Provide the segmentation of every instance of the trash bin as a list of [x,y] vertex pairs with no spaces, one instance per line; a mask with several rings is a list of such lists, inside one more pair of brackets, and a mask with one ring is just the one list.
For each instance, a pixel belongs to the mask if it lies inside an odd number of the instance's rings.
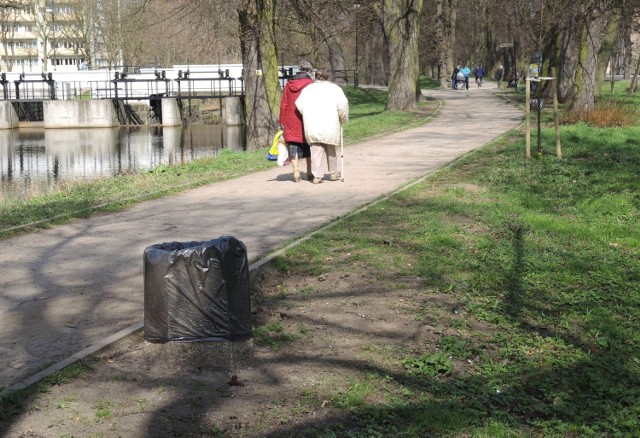
[[144,339],[149,342],[164,343],[172,341],[191,342],[233,341],[251,338],[251,311],[249,291],[250,280],[246,246],[233,236],[224,236],[217,239],[199,242],[171,242],[148,246],[144,252]]

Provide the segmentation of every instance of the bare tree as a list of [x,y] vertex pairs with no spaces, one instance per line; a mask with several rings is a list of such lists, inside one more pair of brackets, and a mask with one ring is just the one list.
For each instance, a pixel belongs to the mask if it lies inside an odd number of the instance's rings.
[[364,52],[366,71],[366,79],[369,84],[386,86],[389,82],[389,57],[388,42],[385,36],[383,23],[377,15],[369,14],[367,22],[367,32],[364,32],[365,37],[365,48]]
[[437,79],[440,83],[441,87],[446,87],[447,83],[452,71],[454,62],[453,57],[453,48],[455,44],[455,35],[457,15],[457,8],[458,0],[436,0],[435,5],[435,50],[437,51],[438,73]]
[[24,8],[30,4],[30,0],[25,0],[21,1],[1,1],[0,4],[0,9],[22,9]]
[[128,19],[123,29],[125,58],[137,64],[154,65],[236,63],[241,63],[239,31],[236,1],[230,0],[213,1],[201,0],[155,0],[146,2],[145,7],[138,6],[134,11],[135,17]]
[[[598,53],[595,88],[597,91],[601,90],[609,64],[613,61],[614,54],[617,37],[622,31],[624,24],[623,15],[621,12],[621,5],[613,5],[613,10],[608,19],[604,32],[603,41]],[[614,82],[615,68],[612,64],[612,83]]]
[[48,20],[46,16],[45,17],[46,8],[44,0],[33,0],[29,5],[35,13],[33,14],[34,24],[31,31],[36,34],[39,40],[43,43],[41,47],[37,47],[38,55],[42,63],[42,67],[43,71],[49,71],[50,58],[54,50],[52,42],[53,28],[53,20]]
[[419,76],[418,44],[419,30],[419,20],[423,4],[423,0],[383,0],[381,11],[386,36],[389,43],[390,62],[389,87],[389,95],[386,110],[412,110],[416,108],[417,98],[420,92],[418,84]]
[[[596,83],[596,77],[599,52],[604,40],[605,32],[609,15],[605,8],[601,8],[595,4],[583,12],[581,27],[580,52],[579,60],[574,78],[575,89],[576,91],[573,100],[573,108],[577,110],[586,110],[591,108],[595,105]],[[610,1],[605,1],[607,7],[611,6]]]
[[281,95],[278,79],[278,71],[277,52],[275,47],[276,35],[277,0],[241,0],[238,9],[242,53],[243,73],[245,92],[245,102],[247,122],[247,149],[259,149],[267,145],[278,124],[279,106]]
[[[291,27],[300,29],[300,33],[315,35],[311,41],[317,45],[322,42],[327,57],[322,56],[322,60],[317,55],[313,62],[327,61],[340,83],[346,80],[347,61],[345,54],[345,46],[352,46],[351,42],[356,38],[358,29],[357,15],[362,5],[351,1],[315,0],[289,0],[282,10],[291,10],[295,15],[289,22],[297,19],[300,23]],[[355,60],[351,65],[355,68]]]
[[123,47],[122,40],[122,25],[123,15],[121,9],[121,4],[119,0],[103,0],[100,4],[100,9],[98,12],[101,18],[97,24],[98,31],[96,35],[97,45],[97,55],[108,64],[109,68],[119,68],[123,55],[122,51]]
[[[0,39],[5,53],[0,54],[0,66],[2,63],[2,55],[4,55],[4,59],[6,60],[15,54],[15,47],[13,43],[15,33],[15,29],[17,25],[19,10],[15,8],[4,7],[0,11],[0,20],[3,24],[0,30]],[[13,71],[13,63],[6,63],[6,67],[7,71]]]
[[[137,56],[141,59],[155,56],[160,62],[169,64],[177,60],[187,63],[238,62],[243,63],[243,77],[247,126],[247,149],[263,148],[268,143],[277,126],[280,96],[276,44],[278,36],[278,0],[228,0],[213,2],[206,0],[176,0],[171,2],[166,0],[147,0],[140,7],[141,12],[156,19],[147,19],[143,27],[148,42],[154,48],[150,51],[142,51],[138,54],[133,46],[129,45],[127,56]],[[190,37],[194,37],[198,44],[189,41]],[[144,40],[144,35],[137,34],[139,39]],[[237,37],[232,42],[228,35]],[[216,24],[225,24],[218,30]],[[220,39],[228,43],[220,45]]]
[[59,30],[61,39],[69,42],[72,46],[72,50],[76,59],[76,64],[79,69],[82,60],[89,61],[93,58],[93,52],[94,24],[97,18],[95,13],[98,9],[98,4],[97,0],[86,0],[84,1],[75,3],[68,13],[64,15],[65,26]]

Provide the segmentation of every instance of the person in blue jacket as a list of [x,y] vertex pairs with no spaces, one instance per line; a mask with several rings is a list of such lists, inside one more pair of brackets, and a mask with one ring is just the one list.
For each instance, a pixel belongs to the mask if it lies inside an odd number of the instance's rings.
[[482,85],[483,77],[485,73],[483,68],[482,65],[480,65],[476,67],[475,72],[475,79],[478,86],[479,89]]
[[465,66],[460,70],[463,74],[464,75],[465,87],[468,91],[469,87],[469,78],[471,71],[469,67],[465,64]]

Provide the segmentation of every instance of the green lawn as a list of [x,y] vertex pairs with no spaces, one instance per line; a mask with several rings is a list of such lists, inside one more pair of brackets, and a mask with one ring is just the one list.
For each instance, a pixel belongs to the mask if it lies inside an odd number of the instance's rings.
[[[344,405],[359,425],[349,436],[411,437],[440,436],[506,437],[517,436],[634,436],[640,428],[640,202],[640,127],[597,129],[582,124],[562,127],[563,160],[555,159],[553,129],[543,130],[545,153],[537,159],[525,159],[523,135],[518,134],[483,149],[424,182],[322,233],[289,252],[279,263],[291,275],[355,270],[364,264],[377,272],[377,277],[421,278],[428,294],[447,294],[461,304],[467,322],[450,327],[445,321],[434,322],[419,312],[414,317],[445,332],[435,344],[421,346],[427,354],[398,356],[396,369],[404,366],[406,374],[390,382],[382,377],[357,379],[355,384],[370,386],[370,398],[390,400],[386,405]],[[464,362],[463,371],[452,371],[454,362]],[[350,257],[329,258],[324,255],[348,253]]]

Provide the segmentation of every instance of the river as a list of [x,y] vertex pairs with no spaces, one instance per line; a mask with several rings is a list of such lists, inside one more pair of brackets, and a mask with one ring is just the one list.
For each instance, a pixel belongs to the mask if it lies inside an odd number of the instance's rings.
[[155,168],[161,165],[181,164],[203,157],[217,156],[222,149],[244,151],[245,133],[243,126],[207,125],[193,125],[186,127],[135,127],[75,129],[20,128],[0,131],[0,202],[23,199],[47,192],[63,181],[81,180],[108,177]]

